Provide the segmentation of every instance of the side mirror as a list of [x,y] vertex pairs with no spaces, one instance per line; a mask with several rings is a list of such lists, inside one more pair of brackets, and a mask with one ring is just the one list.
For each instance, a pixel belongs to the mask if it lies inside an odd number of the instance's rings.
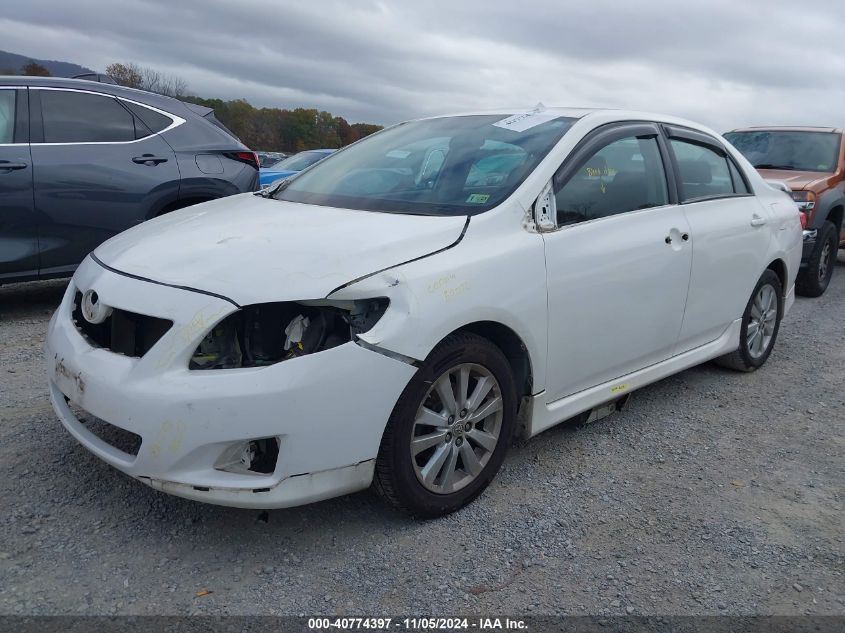
[[554,230],[557,226],[557,215],[556,200],[552,180],[549,180],[534,204],[534,222],[539,232],[546,232]]

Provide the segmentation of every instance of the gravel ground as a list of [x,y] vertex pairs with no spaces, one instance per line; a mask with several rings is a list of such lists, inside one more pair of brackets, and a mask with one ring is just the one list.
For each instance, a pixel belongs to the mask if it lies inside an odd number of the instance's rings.
[[368,492],[295,509],[263,513],[204,505],[161,494],[117,472],[88,453],[61,428],[48,403],[41,355],[47,320],[64,290],[61,281],[0,287],[0,614],[435,614],[845,614],[843,495],[845,480],[845,258],[842,254],[828,294],[816,300],[799,299],[783,324],[774,354],[762,370],[743,376],[705,364],[635,393],[627,410],[584,428],[559,427],[514,446],[492,487],[471,506],[445,519],[417,523],[394,513]]

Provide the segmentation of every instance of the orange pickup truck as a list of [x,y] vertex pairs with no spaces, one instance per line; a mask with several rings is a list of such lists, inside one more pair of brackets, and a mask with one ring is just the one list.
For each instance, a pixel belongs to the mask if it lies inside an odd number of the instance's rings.
[[723,136],[746,157],[765,179],[785,183],[791,190],[791,195],[805,215],[804,246],[802,261],[796,284],[797,293],[807,296],[820,296],[826,290],[837,261],[837,249],[845,247],[845,233],[843,229],[843,211],[845,207],[845,146],[842,129],[814,127],[755,127],[733,130]]

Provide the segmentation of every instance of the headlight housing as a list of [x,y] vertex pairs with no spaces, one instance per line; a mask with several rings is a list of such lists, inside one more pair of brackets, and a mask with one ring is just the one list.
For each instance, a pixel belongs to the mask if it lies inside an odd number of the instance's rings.
[[812,210],[814,208],[816,200],[816,196],[814,192],[810,191],[792,191],[791,196],[801,210],[804,211]]
[[190,361],[189,368],[197,370],[268,366],[286,360],[336,347],[371,329],[381,317],[389,305],[387,297],[347,301],[317,300],[313,301],[265,303],[246,306],[228,316],[212,328],[199,344]]

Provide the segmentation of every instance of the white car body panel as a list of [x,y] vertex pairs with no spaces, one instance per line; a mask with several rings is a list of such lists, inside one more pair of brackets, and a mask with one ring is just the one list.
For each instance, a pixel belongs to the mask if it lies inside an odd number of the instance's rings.
[[426,255],[453,244],[460,236],[466,222],[466,217],[427,217],[345,210],[264,199],[248,193],[185,208],[138,225],[106,242],[94,251],[98,259],[116,270],[176,286],[190,287],[225,296],[240,305],[283,300],[318,299],[352,279]]
[[[148,484],[177,490],[195,498],[223,497],[229,505],[248,507],[278,507],[305,503],[332,495],[314,486],[337,483],[369,485],[369,478],[362,483],[352,475],[372,474],[372,466],[356,467],[374,458],[386,418],[416,368],[349,343],[327,351],[333,359],[326,368],[318,353],[265,367],[204,372],[188,370],[189,357],[210,325],[236,309],[232,304],[218,298],[129,278],[104,269],[87,257],[78,270],[50,324],[47,361],[52,403],[64,425],[77,439],[103,460]],[[95,287],[104,304],[135,312],[151,311],[173,320],[174,325],[142,359],[130,358],[90,346],[68,318],[74,292]],[[212,467],[223,446],[237,439],[280,436],[279,468],[270,476],[222,472]],[[65,404],[64,396],[90,414],[142,436],[144,441],[135,459],[91,435]],[[305,486],[299,476],[348,468],[348,470],[312,479],[312,486]],[[371,377],[379,376],[379,390],[372,390]],[[333,398],[325,398],[325,385],[332,385]],[[348,409],[349,402],[361,399],[354,412]],[[346,422],[354,413],[356,424]],[[193,486],[210,488],[201,492]]]
[[[542,236],[521,229],[522,210],[500,208],[504,213],[487,213],[473,217],[460,244],[433,257],[421,259],[366,278],[329,295],[335,300],[364,296],[387,296],[391,302],[391,308],[372,330],[359,336],[364,341],[417,360],[423,360],[438,342],[456,330],[469,324],[488,321],[502,324],[518,334],[533,359],[544,359],[547,347],[547,305],[544,272],[545,266]],[[535,389],[542,389],[545,379],[545,363],[532,362]],[[408,331],[416,332],[409,338]]]
[[[746,175],[756,195],[647,209],[603,218],[544,233],[532,229],[528,211],[548,181],[584,136],[608,122],[653,121],[686,126],[720,138],[713,132],[689,121],[638,112],[560,110],[560,116],[582,116],[503,204],[476,216],[430,217],[345,210],[246,196],[225,198],[180,211],[129,230],[99,247],[80,267],[48,330],[47,359],[52,402],[62,423],[83,445],[113,466],[158,489],[192,499],[245,507],[281,507],[305,503],[365,488],[373,477],[373,464],[388,417],[419,364],[443,338],[462,328],[488,322],[509,330],[524,346],[530,366],[530,388],[524,393],[523,432],[529,436],[661,378],[738,348],[741,317],[753,287],[768,264],[781,261],[786,273],[784,308],[791,306],[802,247],[797,208],[785,193],[769,188],[738,151],[727,148]],[[209,329],[240,306],[265,302],[328,299],[340,301],[387,296],[391,305],[379,321],[356,342],[264,367],[201,371],[188,370],[188,360]],[[74,293],[95,288],[105,305],[174,321],[174,326],[141,358],[127,358],[90,345],[69,318]],[[280,437],[277,470],[267,475],[224,473],[213,466],[223,447],[248,438]],[[65,402],[66,398],[96,417],[143,436],[140,452],[133,460],[88,432]],[[750,226],[754,213],[767,220],[764,225]],[[663,241],[687,232],[691,239]]]
[[712,341],[722,334],[726,323],[740,316],[757,281],[748,271],[763,270],[770,261],[772,233],[763,226],[751,226],[754,218],[768,221],[772,211],[760,204],[755,196],[693,202],[682,206],[690,227],[692,258],[690,284],[683,327],[681,331],[678,351],[683,352]]
[[[676,205],[642,210],[576,224],[545,234],[549,310],[549,341],[547,398],[550,402],[672,357],[681,329],[689,281],[692,246],[680,237],[689,231],[683,209]],[[591,319],[578,318],[587,305],[591,306]],[[673,236],[672,245],[665,244],[666,236]]]

